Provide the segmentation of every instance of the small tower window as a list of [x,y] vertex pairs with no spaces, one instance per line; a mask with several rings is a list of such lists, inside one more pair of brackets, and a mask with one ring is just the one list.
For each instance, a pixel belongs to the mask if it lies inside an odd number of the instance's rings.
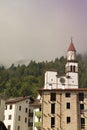
[[73,71],[74,73],[76,69],[75,68],[77,67],[73,66]]

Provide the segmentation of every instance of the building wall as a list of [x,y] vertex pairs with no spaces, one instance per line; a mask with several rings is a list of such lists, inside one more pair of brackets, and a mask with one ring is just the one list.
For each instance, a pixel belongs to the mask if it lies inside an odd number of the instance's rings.
[[[4,116],[5,114],[5,118],[4,122],[7,128],[10,128],[7,130],[29,130],[28,123],[29,113],[28,115],[29,111],[29,99],[27,99],[13,104],[11,103],[10,103],[6,105],[7,107],[6,111],[5,109],[5,113]],[[12,106],[11,110],[10,107],[10,106]]]
[[[8,104],[6,107],[5,114],[4,112],[5,117],[4,122],[7,128],[10,127],[12,129],[10,130],[14,130],[14,126],[13,128],[14,124],[15,119],[14,121],[16,114],[14,113],[15,111],[15,105],[13,104]],[[12,105],[12,109],[11,107]]]
[[50,115],[49,117],[50,111],[50,104],[49,100],[50,102],[50,97],[49,93],[45,93],[45,96],[43,93],[42,98],[42,109],[43,107],[42,112],[42,128],[48,129],[49,127],[50,129]]
[[5,100],[1,99],[0,100],[0,121],[3,121],[4,120],[4,116],[5,104]]
[[[25,129],[28,130],[28,112],[29,112],[29,101],[27,103],[25,99],[24,101],[17,103],[17,105],[16,105],[16,119],[15,120],[17,121],[15,122],[16,130],[18,130],[18,125],[20,127],[20,130],[23,130]],[[19,110],[21,105],[21,110]],[[18,120],[18,118],[21,118]],[[26,110],[27,109],[27,111]],[[19,120],[21,120],[19,121]],[[14,130],[15,130],[15,129]]]
[[47,89],[57,88],[57,72],[53,71],[49,71],[45,72],[45,81],[44,88]]
[[[71,94],[70,97],[66,97],[65,91],[63,94],[62,92],[61,99],[62,97],[61,102],[61,119],[60,117],[61,123],[61,129],[66,130],[70,130],[71,129],[72,130],[74,126],[75,130],[78,130],[77,124],[78,120],[78,118],[77,114],[78,116],[77,111],[77,95],[74,93],[69,92],[71,93],[69,94]],[[67,118],[70,117],[70,122],[67,122]],[[67,104],[70,104],[70,108],[67,108]]]
[[[42,112],[42,129],[47,130],[55,129],[56,130],[84,130],[80,128],[83,127],[86,129],[87,129],[87,91],[82,92],[81,90],[81,92],[75,91],[71,92],[73,91],[60,91],[56,90],[56,101],[50,101],[50,93],[55,91],[50,90],[52,91],[48,90],[50,91],[43,91],[42,96],[42,109],[43,107]],[[55,113],[53,114],[51,114],[51,104],[54,103],[55,103]],[[51,126],[51,118],[54,117],[55,119],[55,125],[52,129]],[[84,93],[84,100],[82,101],[79,100],[79,93]],[[84,105],[84,109],[82,110],[81,111],[80,104],[84,104],[82,106]],[[84,124],[84,121],[81,125],[81,118],[84,118],[85,122]],[[66,97],[66,93],[69,94],[70,92],[70,97]]]

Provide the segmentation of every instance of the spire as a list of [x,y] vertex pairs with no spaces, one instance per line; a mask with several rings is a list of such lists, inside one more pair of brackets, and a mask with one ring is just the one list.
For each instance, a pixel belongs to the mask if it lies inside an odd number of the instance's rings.
[[68,49],[68,51],[76,51],[76,50],[73,43],[72,37],[71,36],[71,41],[70,45]]

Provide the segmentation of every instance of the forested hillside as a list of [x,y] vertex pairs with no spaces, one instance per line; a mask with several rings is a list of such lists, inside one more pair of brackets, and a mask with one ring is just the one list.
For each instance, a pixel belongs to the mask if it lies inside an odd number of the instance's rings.
[[[37,96],[37,92],[38,88],[42,88],[44,85],[44,72],[48,69],[56,69],[58,71],[58,75],[63,75],[65,71],[65,68],[66,58],[63,57],[63,55],[60,59],[57,58],[53,61],[39,62],[31,61],[28,66],[22,65],[14,66],[14,64],[10,65],[12,66],[8,68],[6,68],[3,66],[0,67],[0,95],[2,95],[7,98],[10,97],[24,96],[29,95],[33,95],[31,96],[35,97]],[[81,55],[79,55],[78,54],[77,59],[79,63],[79,86],[82,87],[87,87],[87,62],[86,58],[84,61],[81,57]]]

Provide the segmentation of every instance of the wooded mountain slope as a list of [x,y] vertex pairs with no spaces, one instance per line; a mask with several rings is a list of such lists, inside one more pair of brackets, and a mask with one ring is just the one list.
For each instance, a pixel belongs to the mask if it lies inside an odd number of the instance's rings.
[[[58,59],[57,57],[54,61],[38,62],[32,61],[26,66],[27,65],[22,65],[14,66],[14,64],[10,65],[12,66],[8,68],[6,68],[3,66],[0,67],[0,95],[1,95],[7,98],[9,97],[13,97],[24,96],[31,95],[32,97],[36,97],[38,92],[37,90],[40,88],[42,88],[44,85],[44,74],[46,70],[50,69],[54,69],[58,71],[58,75],[64,75],[65,70],[66,58],[64,58],[63,56]],[[87,87],[87,62],[86,58],[84,61],[81,57],[81,55],[78,55],[77,58],[79,65],[79,87]]]

